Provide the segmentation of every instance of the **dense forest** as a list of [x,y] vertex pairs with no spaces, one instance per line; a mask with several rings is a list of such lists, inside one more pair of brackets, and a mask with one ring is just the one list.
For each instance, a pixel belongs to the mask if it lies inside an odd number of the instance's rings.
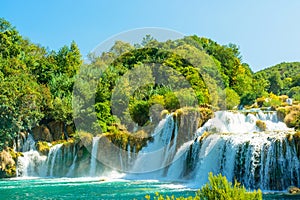
[[[260,98],[271,98],[283,102],[278,95],[287,95],[299,101],[300,79],[300,63],[283,63],[254,74],[247,63],[243,63],[238,46],[233,44],[221,45],[211,39],[195,36],[188,36],[181,39],[160,42],[148,35],[143,38],[140,44],[131,44],[121,41],[117,41],[108,52],[104,52],[100,55],[89,54],[89,62],[84,63],[78,47],[75,42],[62,47],[56,52],[34,43],[19,34],[16,28],[4,19],[0,19],[0,146],[0,151],[11,145],[20,132],[30,132],[33,128],[56,123],[63,127],[63,133],[51,140],[65,139],[74,136],[75,130],[74,122],[79,130],[96,134],[100,133],[115,134],[126,133],[126,137],[130,137],[129,133],[137,131],[134,126],[144,127],[151,123],[158,123],[163,113],[173,112],[183,107],[193,107],[204,113],[209,109],[234,109],[253,105]],[[88,88],[92,85],[96,87],[95,95]],[[92,120],[92,124],[85,123],[87,118]],[[265,101],[262,106],[272,106]],[[72,97],[75,90],[76,100]],[[51,139],[40,138],[47,141]]]
[[300,100],[300,62],[286,63],[285,62],[269,68],[267,68],[256,73],[254,74],[255,78],[260,79],[264,79],[268,81],[268,87],[266,87],[266,91],[271,92],[277,95],[285,94],[292,98],[296,100]]

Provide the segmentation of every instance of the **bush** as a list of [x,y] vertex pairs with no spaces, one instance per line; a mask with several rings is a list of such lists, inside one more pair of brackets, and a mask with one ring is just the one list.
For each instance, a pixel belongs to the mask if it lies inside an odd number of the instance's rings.
[[279,96],[276,95],[272,93],[270,93],[269,95],[269,99],[268,97],[263,104],[265,107],[274,107],[276,108],[281,105],[282,101],[280,100]]
[[[194,197],[191,196],[187,197],[175,197],[174,195],[170,196],[165,196],[161,195],[158,193],[156,193],[154,199],[157,200],[165,200],[163,199],[170,200],[262,200],[262,193],[260,190],[256,191],[250,192],[247,191],[244,186],[242,186],[237,181],[232,187],[232,183],[227,180],[225,176],[219,175],[215,176],[214,177],[212,173],[209,173],[209,183],[206,184],[202,189],[198,191]],[[151,195],[146,195],[145,198],[147,199],[151,199]]]
[[148,102],[140,100],[141,101],[136,101],[131,105],[129,110],[131,117],[132,118],[134,122],[138,123],[139,126],[143,126],[147,122],[149,121],[149,109],[150,107]]
[[289,97],[293,98],[295,100],[300,100],[299,96],[300,92],[300,86],[295,86],[297,87],[292,87],[289,91],[288,93]]
[[238,94],[232,89],[230,88],[226,88],[220,96],[218,104],[220,108],[221,109],[225,109],[230,110],[236,108],[240,103],[240,98]]
[[277,113],[278,119],[285,122],[288,127],[298,129],[300,128],[300,105],[295,105],[291,106],[281,107],[277,108]]
[[262,193],[260,190],[256,191],[250,192],[247,191],[244,186],[241,186],[236,180],[233,186],[232,187],[232,183],[228,182],[228,181],[225,176],[219,175],[215,176],[214,177],[212,173],[209,173],[209,183],[208,183],[196,194],[201,198],[199,199],[208,200],[214,199],[223,200],[244,200],[242,199],[249,200],[257,200],[262,199]]

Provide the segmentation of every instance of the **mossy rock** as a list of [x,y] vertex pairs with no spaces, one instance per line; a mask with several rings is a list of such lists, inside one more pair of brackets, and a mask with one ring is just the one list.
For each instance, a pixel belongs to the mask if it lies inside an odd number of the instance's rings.
[[277,108],[277,115],[279,119],[279,120],[284,121],[289,128],[291,128],[300,129],[300,105],[295,105],[291,106],[281,107]]
[[164,118],[169,114],[170,114],[168,110],[162,110],[161,113],[161,118],[163,119]]
[[260,131],[266,131],[267,128],[266,123],[260,120],[257,120],[256,123],[257,128],[258,127]]
[[44,141],[40,141],[36,143],[36,147],[38,152],[43,155],[48,155],[49,151],[50,151],[50,147],[48,143]]
[[16,166],[17,158],[23,154],[19,152],[15,152],[12,148],[8,148],[0,152],[0,177],[5,178],[15,177],[16,175]]
[[291,194],[300,194],[300,188],[294,186],[290,186],[288,189],[288,192]]

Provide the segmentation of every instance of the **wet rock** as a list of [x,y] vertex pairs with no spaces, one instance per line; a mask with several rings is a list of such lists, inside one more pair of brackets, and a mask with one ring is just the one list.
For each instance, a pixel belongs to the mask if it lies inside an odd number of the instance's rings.
[[38,126],[32,129],[33,138],[37,141],[43,141],[52,142],[53,140],[53,138],[50,131],[47,126],[43,125],[39,126]]
[[288,192],[291,194],[300,194],[300,188],[294,186],[290,186],[288,189]]
[[52,121],[53,122],[49,122],[48,125],[49,128],[53,138],[53,140],[57,141],[58,140],[64,139],[64,124],[62,122]]

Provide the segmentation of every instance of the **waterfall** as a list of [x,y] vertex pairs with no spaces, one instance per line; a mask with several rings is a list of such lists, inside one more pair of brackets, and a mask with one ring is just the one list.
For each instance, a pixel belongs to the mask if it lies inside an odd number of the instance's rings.
[[24,143],[21,149],[23,151],[21,152],[26,152],[32,150],[36,150],[35,143],[35,142],[32,135],[29,133],[28,132],[27,138]]
[[206,131],[210,132],[223,133],[243,133],[256,132],[260,132],[260,130],[255,123],[259,120],[263,122],[266,126],[266,131],[279,131],[294,130],[289,128],[282,122],[278,121],[277,114],[275,111],[264,112],[260,111],[255,113],[245,113],[225,111],[217,111],[214,118],[210,119],[206,124],[197,131],[199,136]]
[[22,149],[28,151],[22,152],[22,156],[18,157],[17,166],[17,172],[18,176],[25,177],[34,177],[61,176],[65,176],[68,174],[74,174],[74,171],[71,171],[71,166],[74,166],[73,170],[75,170],[75,166],[74,162],[77,160],[75,158],[76,150],[75,146],[69,145],[58,144],[51,147],[49,151],[48,155],[42,155],[36,150],[35,146],[35,142],[29,133],[27,140],[26,140]]
[[140,151],[136,159],[136,161],[133,167],[132,172],[137,173],[143,173],[152,172],[163,168],[171,163],[176,152],[176,148],[177,136],[178,130],[176,122],[174,120],[173,115],[168,115],[165,119],[161,120],[158,125],[155,129],[152,135],[153,139],[153,142],[149,142],[147,146]]
[[18,157],[17,165],[17,176],[27,177],[30,176],[41,176],[42,174],[43,173],[39,170],[42,168],[44,162],[46,161],[47,157],[41,155],[36,151],[35,142],[31,134],[28,133],[27,138],[23,144],[21,148],[23,156]]
[[[300,186],[300,160],[297,154],[296,141],[293,137],[294,131],[278,120],[276,112],[240,113],[236,112],[220,111],[215,113],[215,117],[198,129],[194,139],[183,143],[179,148],[175,148],[177,141],[181,136],[177,136],[178,125],[172,114],[168,116],[160,122],[152,135],[154,140],[141,150],[134,165],[133,172],[148,172],[148,176],[143,175],[142,178],[152,178],[187,181],[193,186],[198,188],[208,181],[208,173],[212,172],[216,174],[220,173],[226,176],[228,180],[234,182],[235,179],[240,182],[247,188],[255,189],[258,188],[265,190],[284,190],[291,185]],[[266,130],[260,130],[257,126],[258,119],[266,125]],[[186,132],[184,134],[191,134]]]
[[31,150],[27,152],[23,152],[23,156],[18,157],[17,168],[18,176],[26,177],[31,176],[35,177],[42,176],[43,176],[43,172],[41,170],[47,158],[47,156],[42,156],[36,151]]
[[[35,141],[29,133],[22,147],[24,157],[19,157],[17,166],[20,176],[62,177],[87,176],[95,176],[100,165],[96,158],[105,156],[109,159],[108,166],[114,166],[133,172],[126,177],[141,178],[149,178],[185,181],[189,182],[192,186],[199,187],[208,182],[208,172],[220,173],[226,176],[229,181],[237,180],[247,188],[269,190],[284,190],[291,185],[300,186],[300,167],[299,148],[294,131],[278,120],[276,112],[261,112],[249,113],[218,111],[215,115],[196,131],[195,123],[188,123],[188,115],[184,116],[171,114],[162,119],[151,134],[152,138],[135,156],[136,147],[129,142],[125,145],[127,152],[123,152],[112,147],[110,143],[105,143],[105,138],[94,137],[92,141],[91,155],[88,148],[79,143],[67,143],[51,146],[48,155],[42,156],[35,148]],[[101,175],[112,171],[104,166]],[[258,124],[266,126],[262,130]]]
[[53,177],[55,172],[56,174],[58,169],[59,170],[62,165],[61,164],[61,153],[60,155],[61,148],[63,144],[58,144],[54,146],[50,149],[48,156],[47,163],[47,164],[49,172],[49,176],[52,177]]
[[99,139],[101,138],[97,137],[93,137],[92,146],[91,159],[90,164],[91,162],[90,167],[90,176],[94,176],[96,174],[97,160],[98,147]]
[[195,142],[200,146],[199,151],[195,151],[190,157],[185,157],[187,163],[192,162],[194,165],[197,160],[194,171],[192,173],[194,178],[193,181],[198,187],[208,182],[207,175],[210,171],[215,174],[220,173],[226,176],[230,181],[234,181],[235,179],[245,185],[246,188],[260,188],[266,190],[283,190],[292,185],[300,185],[300,162],[296,150],[295,143],[287,138],[287,132],[282,132],[280,133],[267,134],[261,133],[235,134],[226,135],[222,134],[212,134],[198,140]]

